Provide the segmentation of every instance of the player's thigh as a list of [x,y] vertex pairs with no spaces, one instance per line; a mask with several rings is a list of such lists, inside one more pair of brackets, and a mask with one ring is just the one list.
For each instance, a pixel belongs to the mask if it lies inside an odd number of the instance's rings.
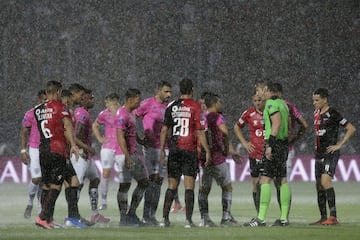
[[216,181],[218,185],[222,187],[227,185],[231,183],[231,178],[229,168],[226,162],[224,162],[214,167],[213,176]]
[[122,155],[116,155],[115,158],[115,163],[117,167],[118,171],[119,184],[120,183],[131,183],[132,173],[131,174],[131,169],[127,168],[125,164],[125,155],[121,154]]
[[80,156],[79,156],[77,160],[73,154],[70,159],[71,161],[71,163],[75,171],[77,176],[80,183],[81,184],[85,183],[84,182],[85,175],[88,165],[88,164],[87,160]]
[[115,159],[115,151],[114,149],[102,148],[100,152],[100,157],[103,170],[104,169],[111,169],[113,167]]
[[88,165],[87,169],[85,173],[85,177],[89,179],[91,181],[97,178],[99,178],[99,176],[97,168],[94,160],[88,159],[90,160],[86,160],[88,161]]
[[145,166],[144,161],[143,161],[137,156],[132,156],[132,158],[134,162],[134,166],[132,171],[132,175],[134,179],[138,181],[144,179],[148,178],[148,175]]
[[196,178],[197,172],[198,174],[198,161],[195,152],[187,151],[182,151],[181,157],[182,163],[182,172],[184,176],[192,176],[190,177]]
[[40,155],[39,150],[40,149],[36,148],[29,147],[29,154],[30,160],[29,169],[31,174],[31,178],[40,178],[42,174],[41,175],[40,159]]

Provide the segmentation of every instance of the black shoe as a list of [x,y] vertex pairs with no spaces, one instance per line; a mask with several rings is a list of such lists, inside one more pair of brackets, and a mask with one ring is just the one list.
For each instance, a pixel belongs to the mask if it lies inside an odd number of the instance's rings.
[[136,214],[127,214],[126,222],[127,226],[133,226],[135,227],[142,226],[144,225],[142,221],[140,220]]
[[160,223],[159,223],[155,217],[146,217],[148,218],[143,218],[142,223],[144,224],[142,225],[151,226],[159,226]]
[[222,224],[220,225],[226,227],[231,226],[238,226],[238,222],[231,216],[230,218],[226,219],[222,219],[220,224]]
[[286,220],[283,220],[277,219],[275,221],[271,226],[282,226],[282,227],[290,225],[288,224],[290,223]]
[[257,218],[253,218],[250,222],[246,223],[244,223],[244,226],[249,227],[261,227],[266,226],[266,222]]
[[190,220],[186,220],[185,222],[185,226],[183,227],[188,228],[192,228],[197,226]]
[[96,223],[94,222],[89,221],[82,217],[80,218],[80,222],[88,226],[92,226]]
[[170,227],[170,222],[168,218],[163,218],[163,219],[159,224],[160,227]]

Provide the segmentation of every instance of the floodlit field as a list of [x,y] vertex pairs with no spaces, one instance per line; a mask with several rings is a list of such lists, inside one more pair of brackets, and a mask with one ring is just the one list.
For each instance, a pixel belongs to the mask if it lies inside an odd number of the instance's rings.
[[[106,226],[95,226],[88,229],[59,229],[45,230],[36,227],[34,223],[37,208],[34,206],[32,219],[24,219],[23,214],[27,201],[27,185],[19,184],[0,184],[0,239],[67,239],[71,240],[80,239],[150,239],[158,240],[191,239],[197,240],[202,239],[287,239],[291,240],[300,239],[304,240],[313,239],[360,239],[360,196],[359,183],[335,183],[337,202],[338,217],[341,224],[337,226],[308,226],[309,223],[319,219],[314,183],[292,183],[293,199],[290,221],[290,226],[284,228],[274,227],[255,228],[235,227],[224,228],[220,227],[210,228],[201,228],[183,229],[185,217],[184,213],[170,214],[172,226],[168,228],[145,227],[135,228],[118,226],[119,216],[116,199],[117,183],[109,186],[109,208],[102,213],[112,219],[111,223]],[[250,182],[234,184],[232,212],[241,225],[256,215],[252,201]],[[209,198],[210,204],[210,215],[215,222],[219,223],[221,218],[221,194],[219,187],[215,184]],[[64,220],[66,212],[66,201],[62,191],[57,203],[55,214],[55,220],[60,223]],[[90,214],[89,200],[86,187],[84,187],[79,204],[80,211],[83,216],[89,218]],[[267,219],[268,226],[277,218],[279,213],[275,195],[273,193],[272,202]],[[200,219],[197,203],[195,203],[195,209],[193,219],[196,224]],[[163,200],[162,195],[157,216],[161,219]],[[138,216],[142,217],[142,204],[138,210]],[[180,194],[183,203],[183,189],[181,185]]]

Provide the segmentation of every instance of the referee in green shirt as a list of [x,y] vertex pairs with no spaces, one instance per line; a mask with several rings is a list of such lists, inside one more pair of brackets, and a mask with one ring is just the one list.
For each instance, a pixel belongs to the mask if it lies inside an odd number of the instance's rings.
[[244,224],[246,226],[255,227],[262,226],[266,226],[265,220],[271,197],[271,180],[274,178],[281,179],[280,196],[281,209],[280,218],[272,226],[287,226],[289,223],[287,217],[287,215],[290,203],[290,189],[288,183],[287,184],[286,164],[288,153],[288,134],[289,112],[288,108],[284,100],[279,97],[281,85],[277,83],[272,83],[270,82],[265,85],[263,90],[264,92],[263,96],[266,101],[265,108],[263,113],[265,126],[265,150],[263,160],[263,164],[264,170],[261,175],[260,180],[261,187],[260,194],[260,204],[258,216],[249,222]]

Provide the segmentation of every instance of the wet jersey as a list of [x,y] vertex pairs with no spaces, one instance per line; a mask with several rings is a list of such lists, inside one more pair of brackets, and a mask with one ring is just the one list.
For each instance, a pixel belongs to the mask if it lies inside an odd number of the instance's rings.
[[348,122],[345,118],[343,118],[341,114],[334,109],[330,107],[325,113],[321,114],[319,110],[315,110],[314,115],[314,123],[316,139],[316,158],[323,158],[326,153],[326,148],[331,145],[335,145],[337,143],[338,139],[339,127],[340,125],[344,127]]
[[64,130],[63,118],[70,118],[70,115],[66,106],[62,103],[58,101],[52,100],[36,106],[34,112],[40,134],[40,139],[39,152],[47,152],[56,153],[61,155],[67,158],[68,154],[67,141],[64,134]]
[[40,136],[39,131],[37,126],[37,122],[35,118],[34,112],[34,108],[33,108],[26,112],[22,121],[22,126],[30,129],[29,137],[28,141],[29,147],[34,148],[38,148],[40,143]]
[[269,99],[266,102],[263,115],[264,115],[265,132],[265,136],[264,139],[267,140],[270,138],[271,129],[271,125],[272,126],[270,117],[274,114],[278,112],[280,113],[281,121],[280,128],[278,133],[276,137],[276,139],[280,140],[284,140],[288,138],[288,129],[289,115],[289,111],[287,106],[284,100],[277,97],[273,97]]
[[96,122],[104,126],[104,135],[107,140],[107,141],[102,144],[102,148],[110,149],[114,149],[118,146],[117,139],[117,135],[115,125],[116,114],[115,116],[109,109],[105,109],[99,113],[97,117]]
[[222,114],[214,112],[209,112],[206,117],[207,123],[208,138],[211,138],[208,141],[210,149],[212,159],[212,163],[213,165],[217,165],[222,163],[226,161],[227,156],[224,152],[225,146],[224,148],[223,139],[223,132],[219,129],[219,125],[226,124],[225,120]]
[[166,110],[165,115],[164,124],[171,129],[170,149],[174,147],[184,150],[192,151],[196,151],[197,145],[197,130],[204,130],[204,121],[201,121],[201,109],[200,104],[192,99],[179,99],[169,104]]
[[[288,133],[289,137],[294,137],[292,136],[296,134],[295,130],[296,126],[296,122],[301,116],[302,118],[302,114],[297,108],[294,104],[286,100],[285,101],[286,105],[287,104],[289,111],[289,131]],[[289,146],[289,148],[293,148],[293,146]]]
[[140,105],[135,111],[135,113],[137,116],[142,118],[142,122],[144,130],[144,136],[148,141],[148,142],[152,148],[160,148],[160,134],[164,119],[164,116],[167,105],[167,103],[161,103],[157,101],[155,97],[154,97],[143,100]]
[[86,145],[91,146],[92,142],[92,121],[91,121],[89,112],[83,107],[79,107],[74,110],[75,123],[75,129],[78,129],[79,124],[82,124],[84,127],[84,134],[86,138],[84,142]]
[[261,159],[263,154],[264,148],[264,131],[263,124],[264,126],[263,114],[257,111],[255,107],[251,107],[247,109],[247,110],[243,112],[241,116],[237,122],[237,125],[241,128],[245,127],[246,124],[248,124],[250,137],[250,142],[254,147],[255,150],[251,153],[249,153],[249,158],[257,159]]
[[116,117],[115,124],[115,128],[117,129],[121,129],[124,133],[126,143],[128,151],[129,151],[130,155],[132,155],[136,154],[136,116],[134,112],[131,112],[127,110],[123,105],[118,111]]

